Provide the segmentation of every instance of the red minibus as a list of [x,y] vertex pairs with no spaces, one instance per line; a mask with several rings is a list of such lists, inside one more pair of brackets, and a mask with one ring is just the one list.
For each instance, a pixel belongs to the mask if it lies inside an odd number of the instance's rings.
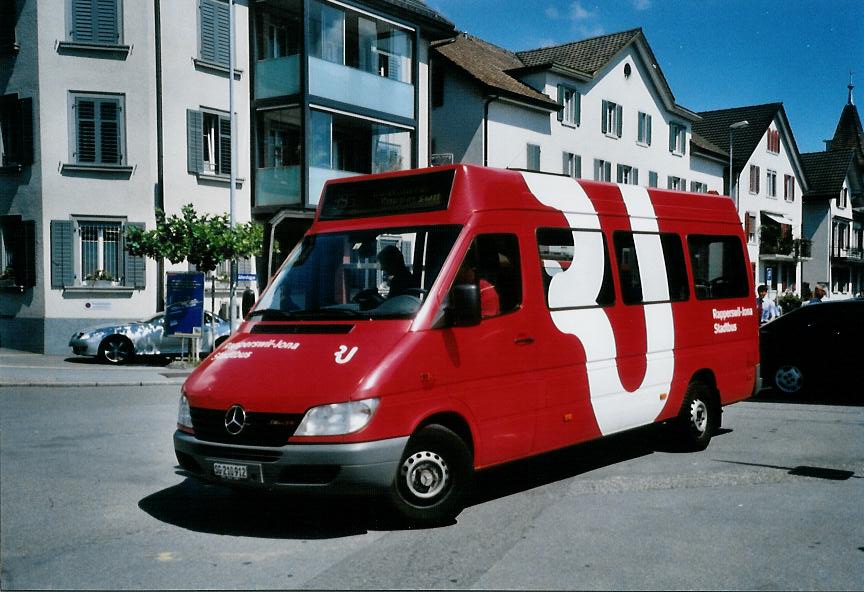
[[750,397],[758,381],[758,347],[752,274],[740,221],[729,198],[578,180],[565,176],[462,165],[328,181],[312,226],[278,271],[237,332],[194,371],[183,385],[174,444],[179,464],[188,475],[233,486],[297,492],[384,494],[400,517],[421,525],[452,519],[461,511],[475,471],[657,422],[666,422],[681,446],[703,450],[720,425],[722,406]]

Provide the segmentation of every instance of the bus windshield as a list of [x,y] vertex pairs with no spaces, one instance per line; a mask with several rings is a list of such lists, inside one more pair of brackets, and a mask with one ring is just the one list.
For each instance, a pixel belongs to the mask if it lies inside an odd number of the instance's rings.
[[430,227],[373,229],[309,235],[293,250],[286,264],[261,298],[250,316],[264,320],[341,320],[353,318],[414,318],[435,281],[461,229],[454,225]]

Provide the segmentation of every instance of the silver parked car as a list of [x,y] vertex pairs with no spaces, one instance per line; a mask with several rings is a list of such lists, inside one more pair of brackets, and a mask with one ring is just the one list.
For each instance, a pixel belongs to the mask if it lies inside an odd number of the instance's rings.
[[[119,325],[95,327],[76,332],[71,338],[69,344],[75,355],[95,356],[101,361],[112,364],[123,364],[137,355],[170,356],[178,356],[184,354],[182,337],[164,335],[164,313],[160,313],[147,320],[137,321]],[[217,348],[230,334],[230,323],[226,320],[205,311],[199,350],[203,353],[212,351],[214,341],[211,337],[211,318],[215,319],[215,343]]]

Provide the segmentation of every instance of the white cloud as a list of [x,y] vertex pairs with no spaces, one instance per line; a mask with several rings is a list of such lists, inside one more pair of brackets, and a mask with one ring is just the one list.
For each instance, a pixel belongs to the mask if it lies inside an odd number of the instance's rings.
[[651,0],[633,0],[633,5],[635,10],[639,11],[643,11],[647,10],[651,8]]
[[590,11],[583,7],[580,1],[576,0],[570,5],[569,18],[574,21],[583,21],[591,19],[595,17],[596,13]]
[[557,8],[553,6],[551,6],[545,9],[545,14],[549,19],[553,20],[557,20],[560,18],[560,14]]

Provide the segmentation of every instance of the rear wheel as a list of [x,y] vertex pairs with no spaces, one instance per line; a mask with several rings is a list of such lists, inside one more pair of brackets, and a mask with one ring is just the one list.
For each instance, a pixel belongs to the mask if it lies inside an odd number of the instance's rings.
[[473,477],[473,460],[470,450],[462,438],[446,427],[435,424],[423,428],[410,438],[390,491],[390,499],[395,512],[410,524],[420,526],[430,526],[454,519],[462,509]]
[[704,450],[708,445],[712,437],[720,426],[720,418],[721,410],[718,400],[711,388],[701,382],[693,382],[688,387],[676,424],[678,441],[682,449],[692,451]]
[[773,383],[775,388],[782,393],[788,395],[796,395],[800,393],[804,386],[804,373],[800,365],[796,364],[783,364],[778,367],[773,376]]
[[107,363],[115,365],[123,364],[131,360],[134,355],[134,347],[129,339],[121,335],[111,335],[103,340],[100,345],[98,355],[99,359]]

